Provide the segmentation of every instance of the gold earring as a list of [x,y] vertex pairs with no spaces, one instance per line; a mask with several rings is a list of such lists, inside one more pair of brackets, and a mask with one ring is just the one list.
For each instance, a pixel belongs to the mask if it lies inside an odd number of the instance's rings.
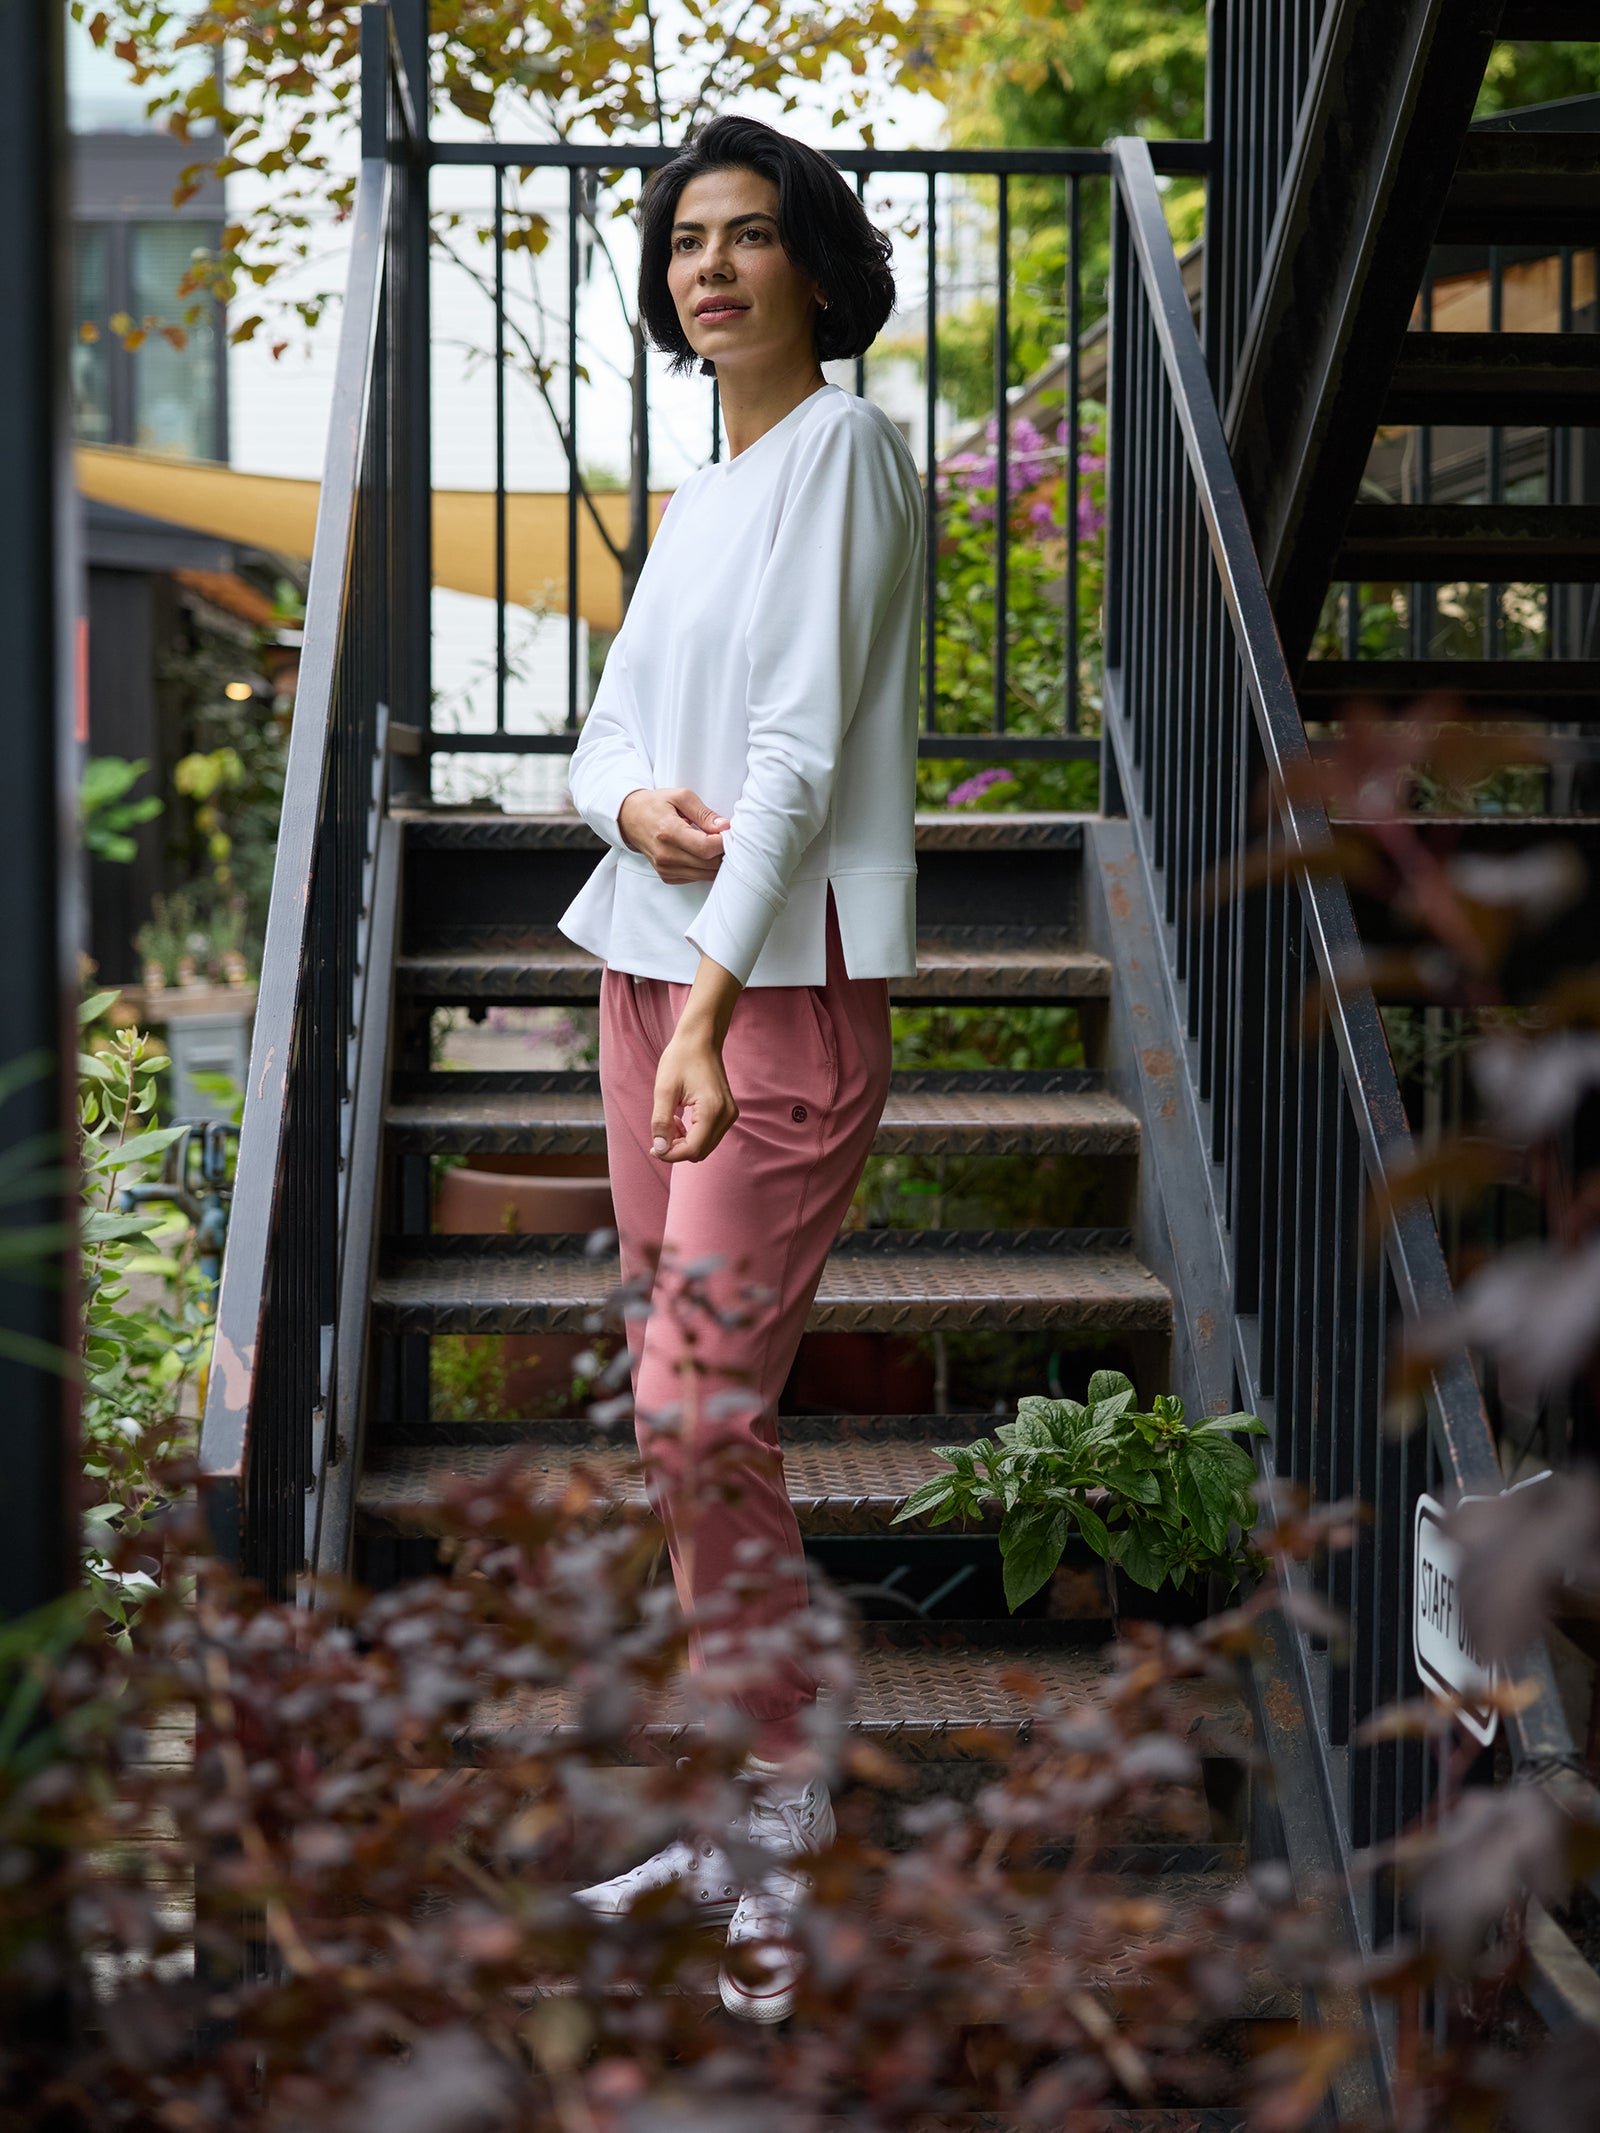
[[829,308],[829,303],[827,298],[819,293],[817,298],[818,308],[825,311]]

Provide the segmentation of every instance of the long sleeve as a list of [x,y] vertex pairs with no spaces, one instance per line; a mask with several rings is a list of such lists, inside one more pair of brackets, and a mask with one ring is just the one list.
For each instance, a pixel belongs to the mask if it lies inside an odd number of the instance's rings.
[[638,713],[621,637],[610,648],[596,696],[586,717],[569,767],[569,785],[575,808],[593,830],[619,851],[628,849],[616,819],[621,806],[630,793],[654,783],[640,752]]
[[685,931],[688,941],[745,983],[785,902],[796,867],[827,819],[844,736],[856,711],[875,638],[915,548],[916,511],[891,441],[860,420],[828,422],[785,501],[775,537],[761,573],[745,641],[749,663],[748,746],[745,781],[723,836],[723,859],[700,911]]

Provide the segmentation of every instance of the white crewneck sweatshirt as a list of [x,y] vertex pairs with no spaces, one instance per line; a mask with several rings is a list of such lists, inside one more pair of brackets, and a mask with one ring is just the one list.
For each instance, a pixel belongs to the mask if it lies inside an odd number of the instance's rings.
[[[881,410],[833,385],[822,386],[737,457],[702,469],[676,490],[654,540],[570,764],[571,795],[580,814],[612,847],[558,922],[567,936],[622,972],[690,983],[704,952],[748,986],[824,983],[826,898],[831,883],[850,977],[907,975],[915,969],[914,817],[924,510],[920,480],[905,441]],[[732,822],[712,881],[669,886],[620,837],[617,810],[634,789],[686,786]]]

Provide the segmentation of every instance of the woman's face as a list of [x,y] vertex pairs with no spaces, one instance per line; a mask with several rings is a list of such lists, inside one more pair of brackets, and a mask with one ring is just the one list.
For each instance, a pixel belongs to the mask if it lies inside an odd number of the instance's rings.
[[813,353],[818,284],[795,265],[780,243],[777,220],[778,194],[772,182],[749,169],[731,166],[702,174],[683,187],[674,216],[667,281],[684,334],[697,354],[713,361],[725,372],[781,365]]

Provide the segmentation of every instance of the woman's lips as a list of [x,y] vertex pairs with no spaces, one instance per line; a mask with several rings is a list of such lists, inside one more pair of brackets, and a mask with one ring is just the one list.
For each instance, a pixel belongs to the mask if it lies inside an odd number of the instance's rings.
[[695,315],[698,322],[707,323],[719,322],[743,313],[749,307],[737,304],[720,304],[701,307],[697,310]]

